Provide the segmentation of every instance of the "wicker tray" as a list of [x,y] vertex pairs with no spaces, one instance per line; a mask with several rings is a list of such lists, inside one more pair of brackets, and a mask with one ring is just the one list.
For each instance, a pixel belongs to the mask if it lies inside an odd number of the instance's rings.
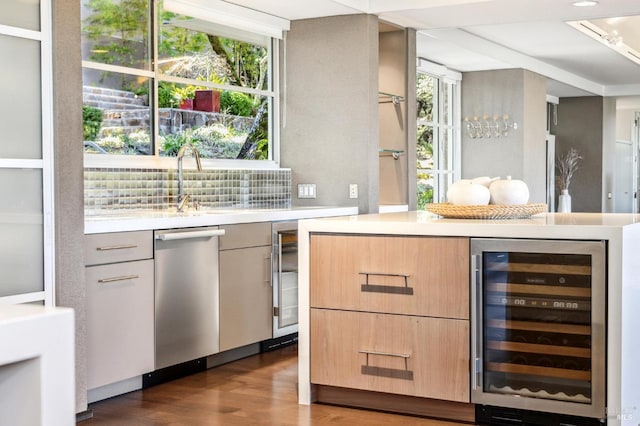
[[535,203],[519,205],[473,205],[469,206],[455,205],[448,203],[432,203],[425,206],[425,210],[447,218],[472,219],[504,219],[527,218],[535,214],[545,212],[547,208],[546,204],[542,203]]

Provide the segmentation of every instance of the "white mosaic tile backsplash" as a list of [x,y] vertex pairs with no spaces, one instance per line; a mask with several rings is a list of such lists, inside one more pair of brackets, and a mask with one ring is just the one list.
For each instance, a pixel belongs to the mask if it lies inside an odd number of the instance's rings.
[[[190,170],[183,170],[184,192],[190,195],[191,201],[210,208],[286,208],[291,206],[291,169],[281,169],[258,170],[250,169],[215,169],[202,171]],[[98,215],[125,209],[165,209],[175,205],[177,196],[177,169],[84,168],[84,203],[86,215]]]

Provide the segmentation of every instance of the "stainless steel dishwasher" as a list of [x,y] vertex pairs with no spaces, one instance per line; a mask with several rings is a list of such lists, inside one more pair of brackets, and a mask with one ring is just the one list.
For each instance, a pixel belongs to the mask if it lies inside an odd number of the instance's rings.
[[224,231],[214,227],[155,231],[155,370],[189,361],[219,352],[219,295],[218,260],[218,236],[224,235]]

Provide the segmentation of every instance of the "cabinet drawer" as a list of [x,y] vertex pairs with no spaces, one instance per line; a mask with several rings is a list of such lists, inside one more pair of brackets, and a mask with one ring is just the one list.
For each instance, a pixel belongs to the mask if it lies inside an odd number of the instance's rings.
[[153,370],[154,364],[154,267],[153,259],[115,264],[95,266],[85,268],[87,311],[87,386],[91,389],[140,375]]
[[153,236],[152,231],[137,231],[133,232],[125,232],[85,235],[84,240],[85,266],[105,264],[126,261],[148,259],[153,258]]
[[387,236],[354,236],[313,234],[310,243],[310,303],[312,307],[441,317],[469,319],[469,240],[465,238],[404,237]]
[[256,223],[251,223],[219,226],[225,230],[225,235],[219,238],[220,250],[225,250],[241,248],[262,246],[271,245],[271,222],[260,222]]
[[435,318],[315,309],[310,310],[310,351],[311,383],[318,384],[463,402],[469,402],[470,373],[469,368],[469,321]]

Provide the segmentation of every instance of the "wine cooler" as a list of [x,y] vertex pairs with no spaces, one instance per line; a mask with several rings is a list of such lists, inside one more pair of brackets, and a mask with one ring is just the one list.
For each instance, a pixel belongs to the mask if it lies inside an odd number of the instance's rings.
[[[587,425],[590,418],[597,424],[605,420],[605,304],[605,275],[606,245],[601,241],[571,241],[492,239],[471,239],[472,281],[472,400],[479,408],[487,405],[487,412],[494,412],[508,424],[512,420],[521,424],[539,424],[523,422],[518,410],[534,412],[544,417],[544,413],[581,418]],[[566,419],[557,424],[574,424]],[[498,407],[507,408],[501,412]]]

